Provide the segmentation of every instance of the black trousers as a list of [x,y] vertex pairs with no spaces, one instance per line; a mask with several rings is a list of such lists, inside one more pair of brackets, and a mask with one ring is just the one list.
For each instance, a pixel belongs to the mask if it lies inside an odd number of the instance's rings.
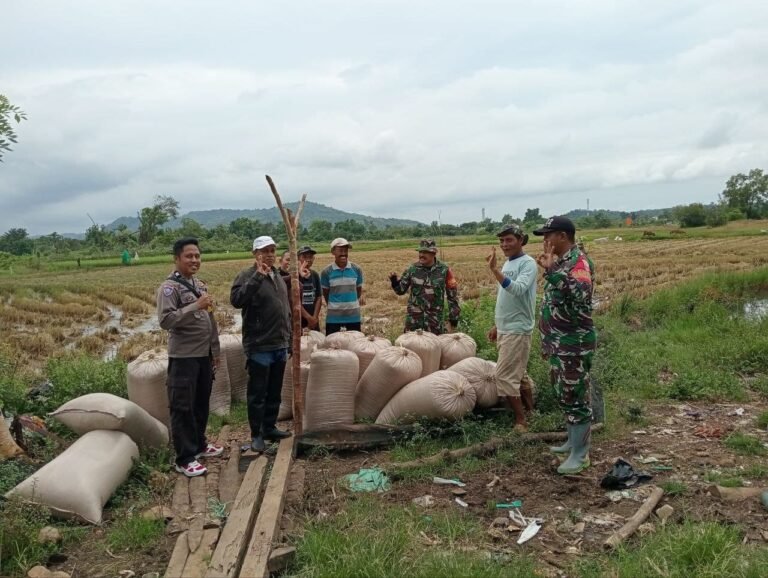
[[207,356],[192,358],[169,358],[167,386],[169,401],[172,440],[176,456],[176,465],[183,466],[196,459],[195,455],[203,451],[207,444],[205,436],[209,413],[209,407],[213,376],[211,358]]
[[361,331],[361,322],[357,322],[355,323],[326,323],[326,335],[328,335],[341,331],[342,328],[346,328],[346,330],[353,331]]
[[250,430],[252,439],[275,429],[281,401],[282,384],[287,360],[287,348],[274,351],[248,353],[247,365],[249,377],[247,388],[247,406]]

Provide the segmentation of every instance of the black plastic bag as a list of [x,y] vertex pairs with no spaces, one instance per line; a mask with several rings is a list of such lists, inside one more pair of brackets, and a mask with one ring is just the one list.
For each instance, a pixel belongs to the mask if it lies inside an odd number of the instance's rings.
[[618,490],[630,488],[651,480],[653,476],[644,472],[636,472],[631,464],[623,459],[619,458],[614,464],[610,472],[603,477],[600,484],[602,488],[610,490]]

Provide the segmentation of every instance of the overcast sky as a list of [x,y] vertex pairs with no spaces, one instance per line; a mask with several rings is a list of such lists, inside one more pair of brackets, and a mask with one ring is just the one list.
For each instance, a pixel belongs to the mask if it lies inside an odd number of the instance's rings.
[[263,2],[11,0],[4,2],[0,91],[29,115],[18,128],[19,143],[0,165],[0,232],[22,225],[32,234],[84,231],[90,224],[87,212],[100,224],[137,211],[159,193],[178,198],[182,211],[219,208],[260,208],[273,205],[263,174],[270,174],[287,200],[306,192],[310,200],[370,215],[458,223],[506,213],[521,217],[527,207],[539,207],[545,215],[586,207],[626,210],[715,201],[729,175],[768,165],[768,1],[623,0],[447,1],[320,1]]

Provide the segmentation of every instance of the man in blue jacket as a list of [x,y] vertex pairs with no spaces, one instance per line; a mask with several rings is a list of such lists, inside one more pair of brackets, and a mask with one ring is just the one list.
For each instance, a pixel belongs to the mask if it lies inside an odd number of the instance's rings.
[[277,429],[276,424],[281,398],[282,383],[291,339],[291,316],[287,289],[278,269],[274,266],[276,245],[270,236],[260,236],[253,241],[254,265],[240,272],[236,278],[231,289],[230,300],[234,307],[242,310],[243,345],[246,357],[249,376],[247,388],[247,407],[252,441],[251,446],[254,452],[264,452],[266,440],[277,440],[291,436],[288,432]]

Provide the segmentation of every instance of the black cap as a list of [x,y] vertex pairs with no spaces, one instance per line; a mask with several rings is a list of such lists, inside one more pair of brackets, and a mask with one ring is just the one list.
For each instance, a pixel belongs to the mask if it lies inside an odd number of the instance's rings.
[[300,248],[299,248],[296,255],[309,254],[313,255],[318,253],[309,246],[304,246]]
[[575,225],[569,218],[562,216],[554,216],[549,218],[543,226],[533,231],[533,235],[541,236],[547,233],[554,232],[564,232],[575,236],[576,229]]

